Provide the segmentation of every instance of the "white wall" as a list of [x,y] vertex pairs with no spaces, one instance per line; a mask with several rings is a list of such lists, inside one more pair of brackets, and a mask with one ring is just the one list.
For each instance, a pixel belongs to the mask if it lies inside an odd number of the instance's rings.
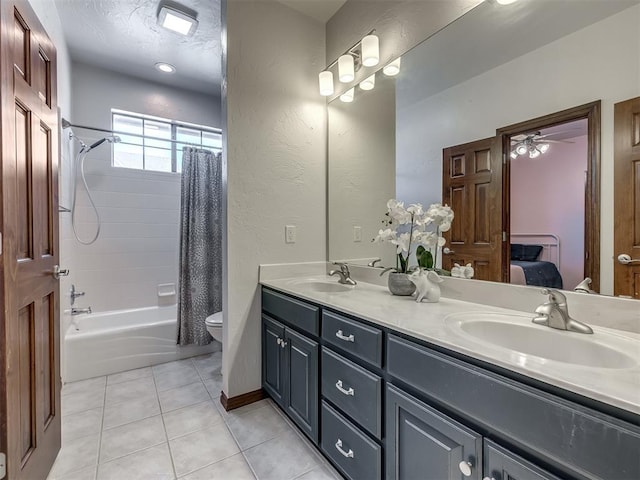
[[[225,116],[226,147],[223,153],[226,164],[227,224],[225,277],[225,320],[223,350],[224,393],[230,398],[261,388],[261,349],[259,264],[326,260],[326,102],[318,93],[317,75],[324,67],[324,25],[273,0],[254,1],[228,0],[223,5],[223,23],[226,27],[226,68],[224,58],[223,105]],[[288,245],[284,242],[285,225],[297,225],[297,243]]]
[[[613,104],[640,95],[640,45],[638,41],[638,26],[640,22],[640,6],[635,6],[453,87],[421,101],[415,100],[411,106],[396,112],[399,124],[397,162],[399,170],[410,171],[412,175],[401,178],[423,179],[419,185],[406,182],[397,185],[398,196],[410,202],[419,201],[425,204],[441,200],[441,180],[442,148],[492,136],[497,128],[601,99],[602,103],[601,170],[601,293],[612,294],[613,287],[613,154]],[[408,105],[398,99],[398,104]],[[506,103],[514,108],[504,108]]]
[[[87,294],[76,301],[76,306],[91,306],[94,311],[100,311],[158,305],[157,284],[177,283],[180,188],[180,174],[149,172],[111,167],[111,152],[109,144],[105,143],[88,154],[86,162],[87,179],[102,220],[101,234],[95,244],[88,246],[79,244],[71,234],[70,213],[61,213],[61,263],[72,271],[61,285],[62,307],[69,308],[68,289],[72,283]],[[111,129],[111,107],[188,122],[216,127],[220,127],[220,107],[217,92],[210,97],[188,91],[182,91],[83,64],[73,63],[73,76],[72,123],[107,129]],[[96,227],[94,214],[81,186],[76,219],[82,239],[91,238]],[[69,208],[72,179],[68,168],[61,172],[64,189],[60,203]],[[87,143],[102,138],[105,134],[74,128],[74,132]],[[62,145],[63,158],[71,158],[70,141],[65,134]]]

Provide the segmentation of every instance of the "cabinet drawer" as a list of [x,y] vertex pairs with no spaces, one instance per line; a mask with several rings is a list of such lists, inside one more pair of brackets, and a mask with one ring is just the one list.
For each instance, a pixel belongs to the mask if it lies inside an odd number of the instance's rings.
[[489,478],[495,480],[560,480],[559,478],[545,471],[489,440],[485,439],[484,452],[484,478]]
[[539,456],[570,477],[580,471],[588,478],[624,480],[640,478],[640,463],[637,458],[640,447],[640,427],[588,408],[453,358],[390,334],[387,346],[387,369],[391,376],[406,383],[462,416],[471,419],[486,430],[509,439],[534,456]]
[[319,335],[319,313],[320,309],[317,307],[270,290],[262,289],[262,310],[274,317],[315,336]]
[[375,365],[381,368],[382,364],[382,355],[383,335],[381,330],[368,326],[356,321],[347,318],[332,312],[322,311],[322,335],[323,339],[339,348]]
[[361,426],[380,439],[382,434],[381,423],[381,411],[382,379],[328,349],[323,346],[322,351],[322,395],[347,414]]
[[336,465],[347,478],[353,480],[376,480],[381,479],[381,464],[382,454],[381,447],[370,439],[336,411],[323,401],[321,418],[322,432],[321,449]]

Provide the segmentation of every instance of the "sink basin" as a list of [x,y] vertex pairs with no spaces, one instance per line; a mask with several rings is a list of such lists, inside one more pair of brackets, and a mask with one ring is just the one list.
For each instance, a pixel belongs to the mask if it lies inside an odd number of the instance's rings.
[[532,316],[502,314],[498,313],[468,313],[454,314],[445,319],[447,326],[452,330],[468,338],[497,347],[553,361],[589,367],[619,369],[635,367],[638,362],[634,357],[619,350],[625,350],[638,353],[638,347],[620,337],[600,332],[589,335],[559,330],[531,323]]
[[298,288],[309,291],[321,293],[333,293],[348,292],[354,289],[354,286],[350,286],[338,283],[336,280],[332,282],[312,279],[297,279],[291,282],[291,284]]

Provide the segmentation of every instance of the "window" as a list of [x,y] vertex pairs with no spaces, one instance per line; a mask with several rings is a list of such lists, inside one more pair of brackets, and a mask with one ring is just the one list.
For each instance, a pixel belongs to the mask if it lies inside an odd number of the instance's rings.
[[209,127],[178,122],[167,119],[112,109],[112,129],[115,135],[119,136],[121,141],[113,145],[112,166],[117,167],[164,172],[182,172],[182,147],[189,146],[209,149],[215,152],[220,151],[222,146],[222,138],[220,130]]

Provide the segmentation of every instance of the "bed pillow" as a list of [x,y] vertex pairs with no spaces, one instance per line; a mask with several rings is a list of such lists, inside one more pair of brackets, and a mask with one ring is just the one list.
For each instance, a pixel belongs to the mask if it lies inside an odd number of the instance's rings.
[[543,246],[539,245],[511,244],[511,260],[522,261],[536,261],[540,255],[543,249]]

